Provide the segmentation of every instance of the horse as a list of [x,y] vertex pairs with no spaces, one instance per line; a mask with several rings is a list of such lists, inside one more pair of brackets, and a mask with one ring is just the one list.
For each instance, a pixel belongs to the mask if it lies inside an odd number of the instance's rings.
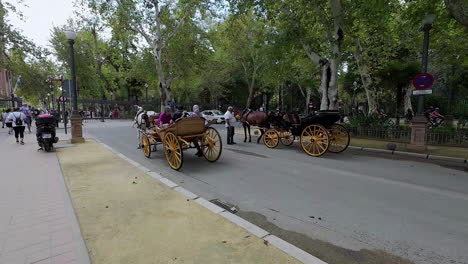
[[245,134],[244,142],[248,141],[247,140],[247,131],[248,129],[249,138],[249,142],[251,142],[251,133],[250,126],[256,126],[260,128],[261,135],[257,138],[257,143],[259,143],[262,137],[265,132],[265,129],[267,129],[270,127],[268,115],[265,112],[253,111],[249,109],[244,109],[241,115],[240,120],[243,126],[244,130],[244,136]]
[[155,115],[158,114],[154,111],[146,111],[140,106],[136,105],[134,106],[138,109],[136,114],[134,118],[133,127],[136,125],[138,140],[138,149],[142,148],[141,147],[141,137],[142,131],[145,131],[149,124],[149,116]]

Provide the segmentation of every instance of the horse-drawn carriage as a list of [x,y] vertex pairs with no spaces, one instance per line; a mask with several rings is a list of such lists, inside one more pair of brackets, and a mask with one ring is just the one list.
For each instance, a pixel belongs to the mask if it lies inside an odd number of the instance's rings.
[[264,144],[269,148],[273,148],[277,147],[280,141],[284,146],[289,146],[294,143],[295,137],[299,137],[301,148],[309,155],[317,157],[322,155],[327,151],[338,153],[344,151],[348,146],[350,141],[350,137],[347,130],[343,125],[335,124],[340,118],[340,114],[336,111],[319,111],[314,115],[310,115],[295,122],[285,122],[282,117],[270,123],[271,128],[264,131],[263,136]]
[[172,169],[178,170],[182,167],[184,158],[183,151],[195,147],[191,144],[199,144],[203,155],[208,162],[214,162],[218,160],[222,151],[222,143],[221,138],[217,130],[206,125],[205,119],[201,117],[185,117],[179,119],[169,126],[164,128],[160,128],[150,123],[141,130],[141,147],[145,156],[149,159],[152,152],[157,151],[157,145],[162,144],[167,162]]

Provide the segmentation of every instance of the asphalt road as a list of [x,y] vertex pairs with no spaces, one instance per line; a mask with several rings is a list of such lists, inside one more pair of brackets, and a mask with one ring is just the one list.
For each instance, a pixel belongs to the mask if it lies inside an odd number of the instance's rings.
[[[379,249],[418,263],[468,263],[468,173],[460,169],[449,168],[450,164],[440,165],[408,158],[394,159],[381,155],[365,154],[351,149],[339,154],[328,153],[320,158],[307,156],[296,142],[293,146],[268,149],[262,144],[241,142],[240,134],[235,136],[238,145],[225,145],[220,160],[214,164],[194,156],[195,150],[185,151],[183,168],[178,172],[170,169],[160,149],[148,160],[137,147],[136,129],[132,128],[130,121],[108,121],[85,124],[84,132],[95,137],[150,169],[159,171],[165,176],[182,186],[208,199],[219,199],[235,205],[244,212],[252,212],[265,216],[267,221],[285,230],[330,243],[336,246],[351,250],[368,249]],[[216,125],[224,140],[226,133],[222,125]],[[306,249],[306,245],[296,245]]]

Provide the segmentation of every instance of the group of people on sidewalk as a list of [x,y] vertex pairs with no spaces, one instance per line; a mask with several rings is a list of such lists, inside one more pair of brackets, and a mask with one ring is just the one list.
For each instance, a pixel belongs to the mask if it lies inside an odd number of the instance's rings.
[[22,112],[20,108],[16,107],[11,112],[11,109],[4,110],[2,113],[2,129],[6,126],[8,130],[8,134],[12,134],[13,131],[17,143],[24,145],[24,132],[27,124],[30,133],[31,120],[33,119],[28,119],[27,115],[23,112]]
[[20,107],[16,107],[12,109],[4,109],[2,112],[2,128],[8,128],[8,134],[14,134],[17,143],[24,145],[24,132],[27,128],[30,133],[31,131],[32,120],[44,112],[29,105],[25,104]]

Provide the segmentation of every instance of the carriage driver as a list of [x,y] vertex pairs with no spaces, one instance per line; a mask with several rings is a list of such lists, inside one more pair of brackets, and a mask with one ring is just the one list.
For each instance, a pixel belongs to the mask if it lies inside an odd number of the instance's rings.
[[229,106],[224,116],[225,118],[225,125],[227,132],[227,144],[229,145],[236,144],[233,140],[234,134],[234,130],[235,118],[232,113],[233,109],[233,107],[231,106]]

